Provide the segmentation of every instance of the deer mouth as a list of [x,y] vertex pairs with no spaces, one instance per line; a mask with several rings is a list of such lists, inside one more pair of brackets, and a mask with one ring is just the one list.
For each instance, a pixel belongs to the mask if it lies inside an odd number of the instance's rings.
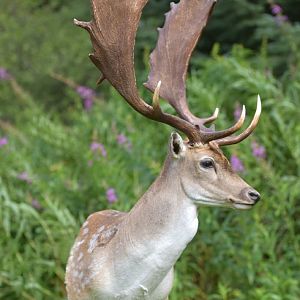
[[230,202],[232,207],[237,209],[244,210],[251,209],[255,204],[256,203],[251,203],[239,202],[233,199],[234,198],[230,198],[228,199]]

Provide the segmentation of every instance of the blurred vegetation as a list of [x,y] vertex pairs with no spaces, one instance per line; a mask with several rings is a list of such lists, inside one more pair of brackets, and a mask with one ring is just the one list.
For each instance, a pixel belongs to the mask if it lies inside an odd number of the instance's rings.
[[[90,93],[93,106],[89,110],[82,97],[94,87],[99,73],[86,57],[92,46],[86,33],[72,25],[72,17],[89,20],[89,1],[2,0],[0,14],[0,247],[0,299],[65,299],[64,272],[69,250],[81,224],[90,213],[109,207],[120,210],[129,210],[159,173],[166,153],[168,137],[172,129],[145,119],[134,112],[108,84],[104,83],[95,95]],[[224,149],[228,156],[235,154],[244,164],[243,177],[262,193],[262,201],[251,211],[244,212],[215,208],[200,207],[199,211],[200,231],[177,263],[175,281],[170,300],[194,299],[290,300],[300,299],[300,181],[300,73],[299,69],[300,25],[300,0],[294,0],[273,2],[263,1],[228,0],[219,2],[192,61],[188,85],[189,100],[193,111],[202,115],[211,113],[217,105],[221,108],[220,118],[216,123],[218,129],[226,127],[233,123],[233,110],[239,104],[246,104],[250,116],[254,114],[257,92],[263,100],[263,114],[259,125],[253,136],[241,144]],[[163,12],[168,11],[169,1],[156,0],[147,5],[140,28],[136,51],[138,80],[141,84],[147,76],[148,55],[155,43],[156,35],[155,28],[163,23]],[[251,146],[254,141],[266,148],[266,159],[253,156]],[[113,188],[119,201],[110,204],[106,191]],[[273,4],[281,4],[283,11],[279,14],[271,13]],[[140,89],[145,98],[150,98],[150,94]],[[171,109],[163,102],[162,107],[166,112]],[[86,88],[79,91],[78,86]]]

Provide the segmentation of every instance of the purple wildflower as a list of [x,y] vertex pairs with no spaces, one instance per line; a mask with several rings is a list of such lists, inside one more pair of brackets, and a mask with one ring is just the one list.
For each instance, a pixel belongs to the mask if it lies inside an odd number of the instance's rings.
[[235,105],[235,109],[233,114],[234,116],[235,121],[238,121],[241,115],[242,111],[242,107],[239,103]]
[[127,137],[123,134],[119,134],[117,137],[117,141],[119,145],[122,145],[128,142],[128,141]]
[[104,145],[101,144],[100,146],[100,150],[103,157],[106,157],[107,155],[106,149],[105,149]]
[[29,176],[27,172],[23,172],[17,175],[17,177],[18,179],[27,183],[30,184],[32,183],[32,181]]
[[93,105],[93,99],[91,98],[87,98],[85,99],[84,100],[84,106],[85,110],[89,111],[91,109]]
[[266,157],[266,150],[264,146],[260,145],[256,142],[255,141],[251,143],[252,150],[252,154],[257,158],[261,159],[265,159]]
[[245,168],[244,167],[243,163],[241,161],[236,155],[232,155],[230,159],[230,161],[232,168],[235,172],[243,172]]
[[12,77],[8,71],[4,68],[0,67],[0,80],[10,80]]
[[113,203],[117,201],[118,200],[115,190],[112,188],[108,188],[110,189],[107,189],[106,193],[106,197],[109,203]]
[[98,150],[100,145],[100,144],[96,142],[92,142],[90,146],[90,149],[94,152]]
[[103,157],[106,157],[107,156],[107,152],[103,144],[96,142],[92,142],[90,146],[90,148],[94,153],[99,152],[101,153]]
[[8,144],[8,139],[6,137],[2,137],[1,139],[0,137],[0,148],[3,147],[3,146]]
[[124,134],[118,134],[117,137],[117,143],[120,145],[122,145],[126,147],[128,151],[129,149],[130,151],[132,144],[131,146],[131,142],[128,139]]
[[88,87],[84,86],[78,86],[76,89],[77,92],[80,96],[81,97],[85,99],[86,98],[94,98],[95,96],[96,95],[94,90]]
[[94,99],[96,95],[95,91],[92,89],[88,87],[84,86],[78,86],[76,89],[76,91],[80,96],[83,99],[84,107],[86,110],[90,110],[92,107]]
[[282,13],[282,7],[280,5],[276,4],[272,4],[271,7],[272,14],[277,16],[278,15]]
[[32,198],[31,205],[34,209],[38,211],[42,211],[43,209],[42,205],[40,203],[37,199],[33,199]]

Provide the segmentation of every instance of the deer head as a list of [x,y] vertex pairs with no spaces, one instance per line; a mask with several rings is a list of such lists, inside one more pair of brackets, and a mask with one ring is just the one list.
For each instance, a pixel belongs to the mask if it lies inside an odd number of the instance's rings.
[[[173,134],[171,140],[169,158],[177,165],[182,187],[188,197],[196,203],[212,205],[227,206],[244,209],[250,207],[259,200],[259,194],[234,173],[228,161],[223,154],[220,147],[241,142],[251,134],[257,125],[261,111],[261,104],[259,96],[255,115],[249,126],[240,134],[234,135],[242,126],[245,119],[246,111],[244,106],[239,120],[231,127],[224,130],[216,131],[205,126],[218,118],[218,107],[211,117],[199,118],[190,113],[186,97],[186,87],[185,82],[189,59],[213,8],[216,0],[182,0],[177,4],[171,3],[171,11],[167,14],[164,27],[159,30],[159,40],[150,58],[151,69],[149,77],[144,86],[154,93],[152,107],[140,98],[136,85],[134,66],[134,44],[136,33],[142,10],[148,0],[115,1],[107,0],[92,0],[93,18],[91,22],[82,22],[74,20],[75,24],[85,29],[89,32],[95,53],[90,54],[90,58],[103,74],[99,82],[106,78],[133,108],[147,118],[170,125],[182,132],[189,138],[185,143],[178,134]],[[169,102],[177,112],[178,116],[171,115],[163,112],[160,107],[159,102],[160,96]]]
[[250,209],[260,198],[259,193],[252,188],[232,170],[231,165],[218,146],[213,142],[195,147],[191,146],[188,142],[184,142],[178,133],[172,133],[169,145],[169,150],[168,163],[177,169],[180,183],[185,195],[197,205],[220,206],[241,209]]

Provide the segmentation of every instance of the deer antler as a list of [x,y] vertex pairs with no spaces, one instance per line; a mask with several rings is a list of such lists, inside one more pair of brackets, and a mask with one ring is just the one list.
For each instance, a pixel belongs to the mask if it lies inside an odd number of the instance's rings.
[[166,14],[166,19],[164,27],[159,29],[159,39],[156,47],[152,53],[150,61],[151,69],[148,80],[144,85],[150,90],[153,91],[158,80],[162,80],[164,84],[161,90],[161,96],[170,103],[181,117],[199,128],[199,133],[202,142],[207,142],[218,139],[225,138],[240,129],[243,124],[245,117],[245,110],[244,106],[239,120],[234,126],[226,130],[218,131],[210,130],[203,125],[212,122],[217,119],[218,113],[218,107],[215,111],[213,115],[207,118],[198,118],[191,113],[188,106],[186,96],[186,85],[185,83],[188,65],[191,55],[202,32],[207,23],[208,18],[213,8],[216,1],[212,0],[182,0],[177,4],[171,3],[171,11]]
[[[214,131],[205,127],[204,125],[215,120],[218,114],[218,108],[211,117],[202,119],[195,117],[189,110],[186,99],[185,80],[189,59],[199,37],[207,21],[209,15],[215,3],[215,0],[183,0],[177,5],[171,4],[172,10],[167,16],[165,27],[160,32],[158,43],[156,48],[151,56],[151,72],[146,87],[154,93],[153,108],[140,98],[136,85],[134,66],[134,46],[136,33],[142,10],[148,0],[91,0],[93,13],[93,19],[89,22],[82,22],[74,20],[75,24],[87,30],[90,35],[94,50],[90,57],[93,62],[103,74],[101,80],[107,79],[136,111],[149,118],[169,125],[185,133],[192,143],[207,143],[213,140],[219,140],[232,134],[242,127],[245,117],[245,110],[244,106],[240,118],[236,124],[227,130],[219,131]],[[164,113],[159,106],[159,92],[176,110],[180,117]]]
[[151,70],[145,87],[153,92],[158,81],[160,80],[165,84],[161,89],[161,96],[169,102],[176,110],[180,117],[196,125],[202,125],[214,121],[218,115],[218,108],[211,117],[203,119],[196,118],[189,110],[186,98],[186,84],[185,84],[188,65],[191,55],[212,11],[215,1],[208,1],[190,0],[188,1],[181,1],[179,4],[171,3],[171,11],[166,14],[166,20],[163,28],[158,28],[159,36],[157,46],[151,54],[150,59]]

